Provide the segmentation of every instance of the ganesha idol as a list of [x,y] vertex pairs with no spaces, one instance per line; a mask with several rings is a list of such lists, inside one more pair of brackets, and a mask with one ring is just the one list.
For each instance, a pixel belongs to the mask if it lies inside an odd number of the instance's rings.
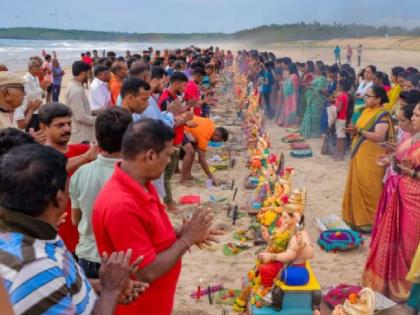
[[[262,236],[270,243],[265,251],[258,256],[260,264],[258,268],[261,284],[265,287],[271,287],[282,269],[287,266],[292,266],[306,268],[306,262],[313,258],[314,251],[308,234],[303,227],[304,219],[303,211],[305,202],[304,191],[296,191],[290,195],[289,204],[285,205],[281,215],[277,220],[276,227],[270,237],[266,227],[262,226]],[[293,282],[297,282],[292,279],[287,279]],[[292,278],[294,273],[289,273]]]
[[303,222],[303,216],[297,213],[293,214],[284,211],[281,217],[282,226],[274,231],[271,237],[269,245],[263,253],[259,254],[258,258],[260,262],[258,269],[261,280],[261,284],[265,287],[272,287],[273,283],[276,279],[280,271],[286,266],[295,266],[303,268],[306,268],[306,262],[313,258],[313,248],[311,244],[309,236],[305,230],[299,230],[298,226],[300,226]]
[[[307,269],[307,261],[313,258],[314,251],[308,234],[303,228],[303,224],[304,218],[302,213],[290,211],[283,211],[278,221],[279,227],[276,228],[271,236],[267,233],[265,234],[269,240],[269,244],[265,250],[258,255],[258,261],[255,268],[248,273],[249,284],[243,290],[233,305],[233,309],[239,312],[244,312],[248,301],[254,304],[258,307],[262,307],[261,299],[265,297],[277,281],[280,271],[286,267],[295,269],[291,272],[288,272],[287,281],[291,285],[305,285],[307,281],[301,275],[306,273],[309,280],[309,272]],[[262,229],[268,229],[263,226]],[[303,280],[305,283],[299,283]]]
[[283,206],[287,203],[289,198],[288,195],[291,187],[287,184],[281,184],[278,182],[274,182],[274,192],[270,188],[270,184],[266,183],[260,187],[258,187],[256,191],[257,193],[255,199],[253,203],[253,207],[260,205],[260,209],[256,217],[258,221],[261,225],[266,227],[271,226],[282,212],[283,210]]

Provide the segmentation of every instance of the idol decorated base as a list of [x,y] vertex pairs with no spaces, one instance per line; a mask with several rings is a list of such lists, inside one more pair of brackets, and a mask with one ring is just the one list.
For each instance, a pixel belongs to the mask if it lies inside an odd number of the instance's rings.
[[267,307],[258,308],[254,305],[249,304],[249,310],[251,315],[313,315],[314,308],[318,308],[320,306],[322,294],[319,283],[316,278],[308,261],[307,263],[307,267],[310,276],[308,284],[301,286],[288,286],[280,282],[280,287],[284,292],[281,310],[276,310],[272,307],[265,306]]

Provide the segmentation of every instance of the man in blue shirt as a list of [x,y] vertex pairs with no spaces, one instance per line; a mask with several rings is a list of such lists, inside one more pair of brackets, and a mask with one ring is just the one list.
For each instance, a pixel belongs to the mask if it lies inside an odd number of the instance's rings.
[[136,260],[133,265],[129,265],[132,251],[114,253],[109,257],[103,255],[100,282],[95,283],[102,292],[98,298],[92,286],[57,233],[57,225],[65,212],[68,196],[68,191],[66,167],[67,160],[64,155],[50,147],[37,144],[23,144],[12,148],[0,157],[0,206],[1,210],[0,227],[0,275],[7,291],[14,311],[17,314],[113,314],[118,299],[122,291],[127,287],[131,275],[136,269],[142,258]]
[[[155,95],[159,95],[163,92],[164,84],[167,78],[166,72],[161,68],[157,66],[153,66],[151,70],[151,79],[149,83],[151,88],[152,94],[149,98],[147,107],[142,113],[138,114],[134,113],[133,116],[133,121],[136,122],[146,118],[163,121],[166,125],[172,128],[174,127],[175,121],[174,115],[176,112],[177,108],[176,104],[168,104],[166,110],[162,112],[159,107],[154,96]],[[163,173],[161,177],[153,181],[153,183],[158,192],[159,196],[163,199],[166,195],[164,186]]]

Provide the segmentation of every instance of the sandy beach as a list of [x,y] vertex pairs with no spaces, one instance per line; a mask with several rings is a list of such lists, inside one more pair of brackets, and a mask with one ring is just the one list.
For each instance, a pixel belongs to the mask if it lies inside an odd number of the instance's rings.
[[[216,251],[195,249],[183,258],[183,269],[177,292],[175,314],[179,315],[194,314],[217,314],[221,312],[219,307],[210,305],[206,297],[196,302],[189,296],[197,287],[201,278],[205,287],[216,284],[222,284],[227,288],[237,289],[241,288],[241,279],[254,264],[256,248],[252,248],[235,256],[227,257],[222,254],[222,245],[232,240],[233,231],[240,228],[247,228],[250,221],[249,217],[240,218],[236,226],[232,226],[232,220],[226,216],[226,211],[219,206],[215,208],[216,216],[216,225],[225,226],[228,232],[222,239],[221,244],[216,246]],[[313,224],[314,218],[333,213],[341,215],[341,204],[347,173],[347,162],[336,162],[327,157],[320,155],[321,140],[311,140],[307,141],[313,149],[315,157],[307,159],[296,159],[289,156],[288,144],[281,143],[281,139],[286,133],[284,129],[269,121],[267,125],[272,145],[271,152],[284,152],[286,157],[286,167],[293,167],[296,171],[293,177],[293,188],[306,188],[308,193],[308,203],[305,211],[306,227],[314,243],[318,239],[319,232]],[[367,241],[363,246],[357,250],[345,253],[326,253],[315,244],[315,257],[311,263],[323,289],[342,282],[359,284],[367,249]],[[239,163],[231,170],[215,172],[215,176],[220,179],[230,180],[235,179],[239,192],[236,200],[239,206],[246,206],[252,192],[243,189],[243,180],[246,173],[244,162],[244,154],[238,154]],[[225,196],[231,201],[232,191],[218,191],[210,192],[205,187],[196,187],[190,188],[176,187],[176,196],[181,196],[185,194],[196,194],[201,196],[202,200],[206,201],[210,195]],[[228,127],[235,135],[239,135],[241,131],[239,127]],[[197,166],[194,176],[203,177],[202,173]],[[179,218],[173,216],[174,222]],[[178,181],[176,175],[173,182]]]
[[[323,289],[328,288],[339,283],[360,284],[369,244],[369,236],[359,249],[344,253],[325,253],[316,243],[319,233],[313,222],[315,218],[334,213],[341,217],[341,205],[347,176],[349,157],[343,162],[337,162],[326,156],[320,154],[322,139],[306,140],[311,145],[314,155],[311,159],[296,159],[289,156],[288,144],[281,143],[281,139],[286,133],[285,129],[278,127],[274,122],[268,122],[266,126],[270,135],[272,152],[284,152],[286,159],[286,167],[293,167],[296,171],[293,177],[293,188],[307,188],[308,203],[305,211],[306,227],[314,243],[315,257],[312,261],[314,271]],[[200,282],[205,286],[217,284],[223,284],[226,288],[237,289],[241,288],[241,279],[254,264],[256,247],[232,257],[224,256],[221,249],[223,244],[232,241],[232,234],[235,229],[246,228],[251,220],[247,216],[239,220],[236,227],[232,226],[231,219],[226,217],[226,211],[216,207],[216,223],[225,226],[229,232],[223,237],[221,244],[216,246],[216,251],[195,249],[183,258],[183,269],[177,291],[174,315],[205,314],[221,314],[220,306],[209,304],[207,297],[195,302],[190,296]],[[363,64],[375,64],[379,69],[387,71],[395,65],[419,66],[420,53],[409,51],[396,51],[379,49],[365,51],[365,58]],[[324,48],[314,47],[303,50],[295,47],[273,47],[273,51],[279,56],[288,56],[301,61],[309,59],[322,60],[332,62],[333,56]],[[239,162],[233,170],[216,172],[215,177],[228,180],[235,179],[239,190],[237,200],[240,207],[249,200],[250,191],[243,190],[242,184],[246,171],[244,164],[244,154],[239,156]],[[231,198],[233,192],[209,192],[206,188],[200,187],[187,188],[175,187],[176,196],[181,196],[185,194],[197,194],[201,196],[202,200],[206,201],[209,195],[221,195]],[[239,136],[241,132],[240,127],[228,127],[234,134]],[[197,165],[193,175],[204,178],[204,175]],[[389,314],[405,314],[402,310],[397,308],[394,312],[389,310]],[[176,175],[173,182],[178,181]],[[175,217],[174,222],[180,219]]]
[[[315,257],[312,262],[313,270],[323,289],[340,283],[359,284],[368,249],[369,238],[360,249],[345,253],[325,253],[316,244],[319,232],[312,222],[315,218],[334,213],[341,217],[341,204],[347,176],[348,158],[343,162],[337,162],[328,157],[320,155],[321,139],[307,140],[313,149],[314,157],[306,159],[296,159],[289,156],[288,144],[281,143],[281,139],[287,132],[283,129],[268,121],[266,126],[270,136],[272,152],[284,152],[286,159],[286,166],[296,169],[293,179],[293,188],[307,188],[306,227],[314,243]],[[222,283],[225,288],[241,289],[241,279],[254,264],[256,247],[254,247],[235,256],[224,256],[221,249],[223,244],[232,241],[233,230],[248,227],[250,220],[248,216],[239,219],[236,226],[232,226],[231,219],[227,217],[223,204],[218,204],[214,209],[216,216],[216,225],[226,229],[227,234],[221,238],[221,244],[215,246],[214,250],[193,248],[191,252],[184,256],[181,276],[178,285],[173,315],[206,315],[221,314],[220,305],[210,305],[207,298],[196,301],[189,296],[197,287],[200,282],[203,287]],[[381,70],[388,72],[392,66],[400,65],[420,67],[420,52],[404,50],[390,50],[378,45],[376,49],[366,49],[364,52],[363,65],[374,64]],[[317,47],[273,45],[269,47],[257,47],[261,50],[272,50],[279,57],[288,56],[297,61],[314,60],[321,60],[332,64],[333,54],[329,47]],[[234,179],[239,191],[236,200],[239,207],[245,206],[250,197],[251,192],[243,189],[243,180],[247,172],[244,162],[244,152],[236,152],[237,164],[233,169],[217,171],[215,177],[229,182]],[[181,196],[189,194],[200,195],[203,202],[208,201],[210,195],[223,196],[231,200],[233,192],[229,190],[221,190],[209,191],[204,184],[197,183],[194,187],[188,188],[178,185],[179,175],[175,175],[173,179],[176,201]],[[242,131],[239,126],[227,126],[233,136],[240,137]],[[62,90],[61,99],[71,74],[71,69],[66,69]],[[193,169],[193,175],[204,180],[205,176],[196,163]],[[234,104],[222,104],[215,110],[215,114],[225,111],[225,106],[233,108]],[[172,221],[177,224],[181,221],[183,213],[171,216]],[[240,48],[234,44],[226,48]],[[244,48],[258,48],[256,47],[240,47]]]

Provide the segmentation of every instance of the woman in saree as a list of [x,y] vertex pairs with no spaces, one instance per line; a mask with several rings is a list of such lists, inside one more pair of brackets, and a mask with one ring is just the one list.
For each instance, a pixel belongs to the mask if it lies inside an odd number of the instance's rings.
[[377,70],[375,66],[369,65],[360,72],[359,77],[363,80],[360,82],[356,91],[355,98],[356,99],[354,107],[352,120],[352,124],[355,125],[360,116],[362,111],[364,107],[364,97],[367,92],[373,85],[373,78],[374,74]]
[[386,141],[395,142],[394,130],[391,115],[381,106],[389,100],[385,91],[382,87],[374,86],[369,89],[365,95],[365,107],[356,125],[344,129],[353,137],[351,151],[351,158],[345,192],[343,202],[343,219],[349,226],[358,231],[368,233],[371,231],[377,207],[383,188],[382,180],[385,172],[384,168],[376,164],[377,157],[386,153],[385,149],[377,144]]
[[274,120],[277,109],[278,99],[278,93],[279,85],[278,76],[276,72],[275,63],[275,58],[274,60],[270,60],[272,76],[273,80],[272,85],[272,91],[270,95],[270,102],[272,110],[273,118]]
[[[378,233],[381,221],[387,207],[387,205],[390,201],[397,187],[398,183],[401,178],[401,175],[393,169],[392,160],[392,155],[383,155],[378,157],[377,164],[386,168],[384,179],[384,186],[380,201],[379,202],[372,231],[371,244],[373,244]],[[392,143],[386,143],[382,144],[386,149],[387,153],[393,153],[397,161],[401,161],[406,159],[407,152],[411,145],[411,141],[414,131],[411,120],[416,104],[406,104],[399,112],[397,117],[398,119],[398,129],[400,136],[396,135],[397,145],[395,148]]]
[[302,77],[301,80],[301,84],[298,108],[298,112],[297,114],[300,121],[302,120],[306,110],[307,104],[306,97],[306,93],[309,87],[310,87],[315,75],[315,66],[313,62],[311,61],[307,61],[304,68],[304,72]]
[[363,276],[363,284],[385,295],[396,302],[403,302],[407,301],[412,284],[406,278],[420,241],[420,118],[420,105],[417,105],[412,116],[412,135],[398,146],[397,151],[393,165],[394,169],[399,175],[390,176],[385,184],[391,186],[392,192],[384,191],[382,198],[387,199],[379,204],[378,213],[375,224],[379,225],[372,239],[369,253]]
[[299,92],[299,77],[297,68],[294,63],[290,63],[283,71],[284,82],[283,87],[283,110],[280,117],[278,121],[278,125],[286,128],[296,126],[297,122],[297,111]]
[[391,113],[395,112],[397,104],[399,100],[400,93],[402,92],[402,88],[398,80],[398,75],[403,72],[404,72],[404,68],[399,66],[398,66],[391,69],[391,82],[392,86],[389,92],[388,93],[389,102],[388,103],[384,105],[385,109],[387,110]]
[[299,131],[301,136],[308,138],[315,138],[320,137],[321,133],[320,129],[321,119],[321,114],[323,106],[326,100],[326,98],[323,93],[327,86],[327,80],[324,74],[324,70],[321,65],[317,65],[315,69],[315,77],[310,86],[305,93],[306,101],[307,106],[305,112]]
[[275,88],[273,88],[273,94],[276,89],[277,93],[275,105],[275,121],[278,123],[281,113],[283,109],[283,68],[281,67],[281,63],[282,59],[277,59],[275,63],[274,71],[275,77]]

